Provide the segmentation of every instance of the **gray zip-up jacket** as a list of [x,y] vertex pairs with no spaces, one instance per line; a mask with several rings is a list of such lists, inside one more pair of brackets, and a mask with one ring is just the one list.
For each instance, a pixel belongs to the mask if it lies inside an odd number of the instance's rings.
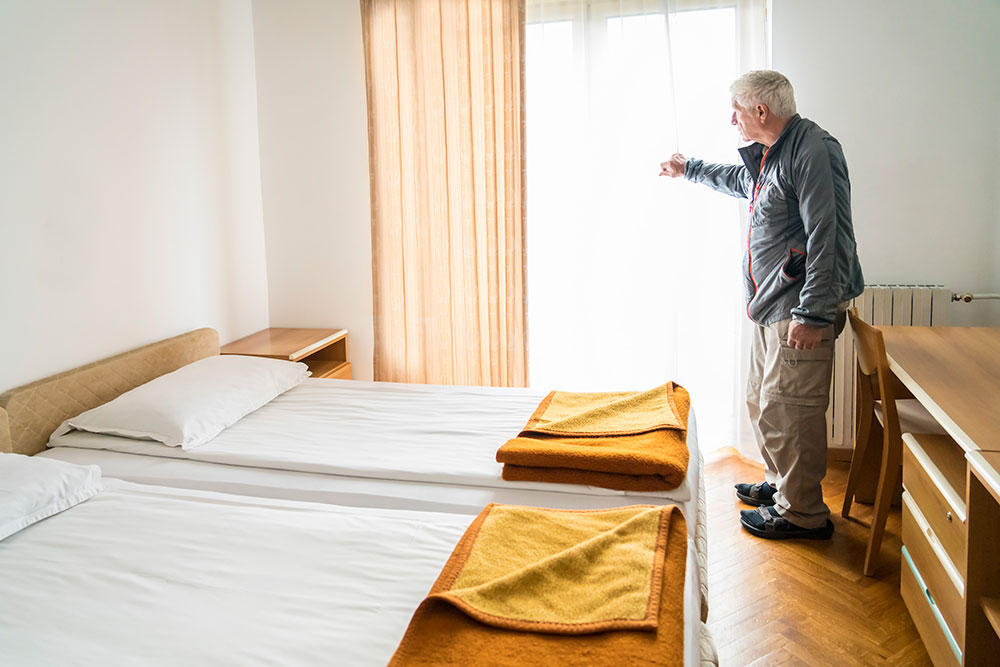
[[795,115],[789,121],[774,144],[767,152],[761,143],[739,149],[745,165],[708,164],[696,159],[686,160],[684,175],[686,179],[704,184],[722,193],[751,200],[750,225],[744,267],[748,316],[761,326],[791,318],[806,324],[824,326],[834,322],[838,305],[860,294],[864,285],[851,218],[849,174],[839,141],[813,122]]

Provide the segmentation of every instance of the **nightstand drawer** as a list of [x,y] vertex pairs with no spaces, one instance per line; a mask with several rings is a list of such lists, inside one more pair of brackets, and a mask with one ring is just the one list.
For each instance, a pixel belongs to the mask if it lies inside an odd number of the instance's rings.
[[903,493],[902,524],[902,542],[922,578],[927,590],[951,631],[959,645],[963,645],[965,620],[964,581],[950,560],[933,531],[908,492]]
[[[960,490],[954,489],[935,462],[912,436],[907,436],[903,450],[903,485],[927,522],[958,572],[964,577],[966,557],[966,511],[964,499],[964,488]],[[955,444],[955,449],[964,474],[964,457],[960,448]]]
[[956,667],[962,663],[962,655],[959,646],[944,620],[932,596],[928,595],[928,590],[917,568],[911,559],[908,549],[904,546],[902,553],[900,588],[901,595],[928,653],[936,667],[948,666]]

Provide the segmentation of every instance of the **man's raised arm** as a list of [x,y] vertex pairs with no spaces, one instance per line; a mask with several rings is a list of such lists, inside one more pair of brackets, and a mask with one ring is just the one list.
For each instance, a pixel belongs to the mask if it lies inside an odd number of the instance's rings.
[[706,163],[694,158],[687,159],[681,154],[674,154],[668,161],[661,163],[661,176],[668,176],[674,178],[682,176],[688,180],[704,184],[721,193],[740,198],[748,198],[752,187],[751,178],[745,166],[735,165]]

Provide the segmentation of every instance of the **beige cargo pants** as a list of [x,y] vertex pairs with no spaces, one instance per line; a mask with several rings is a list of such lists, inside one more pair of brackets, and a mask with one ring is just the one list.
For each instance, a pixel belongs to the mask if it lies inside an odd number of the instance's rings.
[[765,462],[765,480],[778,490],[774,498],[778,513],[794,524],[806,528],[817,528],[825,525],[830,512],[823,500],[821,482],[826,473],[827,439],[826,411],[829,400],[834,342],[844,328],[845,312],[843,308],[838,311],[836,322],[823,330],[820,346],[810,350],[800,350],[789,347],[787,341],[790,319],[754,328],[747,391],[747,405],[756,440]]

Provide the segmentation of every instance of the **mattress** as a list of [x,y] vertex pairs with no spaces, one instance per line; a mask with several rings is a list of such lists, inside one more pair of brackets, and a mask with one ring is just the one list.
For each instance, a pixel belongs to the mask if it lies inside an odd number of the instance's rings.
[[400,384],[318,379],[309,379],[229,427],[208,443],[188,451],[147,441],[74,431],[52,440],[53,449],[42,455],[80,463],[97,463],[106,476],[144,483],[358,506],[416,509],[477,514],[488,502],[585,509],[644,503],[676,502],[692,518],[697,504],[700,455],[694,411],[689,415],[688,440],[691,464],[684,482],[674,491],[635,493],[578,485],[505,481],[494,455],[498,447],[521,430],[545,393],[527,389]]
[[[25,529],[0,542],[0,595],[6,611],[0,619],[0,665],[168,665],[269,664],[326,665],[334,655],[338,665],[386,665],[414,610],[432,584],[471,519],[469,515],[370,508],[355,508],[140,485],[105,479],[105,491],[90,500]],[[685,597],[685,665],[700,665],[712,646],[698,617],[695,550],[689,542]]]
[[[495,461],[496,448],[522,428],[546,393],[530,389],[402,384],[319,379],[308,379],[222,432],[212,442],[188,451],[146,441],[73,431],[52,441],[54,448],[39,455],[76,463],[100,465],[105,476],[145,484],[362,507],[478,514],[489,502],[569,509],[597,509],[632,504],[678,503],[688,520],[689,535],[697,540],[700,588],[707,587],[704,517],[697,504],[703,492],[695,410],[689,414],[687,439],[691,461],[684,482],[674,491],[641,494],[577,485],[506,481],[501,478],[501,465]],[[702,618],[707,618],[707,594],[703,596]]]
[[[706,592],[707,541],[703,509],[702,468],[694,409],[689,415],[687,439],[691,461],[685,481],[675,491],[643,494],[577,485],[506,481],[500,477],[501,465],[495,461],[495,449],[523,427],[545,393],[530,389],[401,384],[319,379],[308,379],[230,427],[208,444],[188,451],[139,440],[75,431],[53,440],[55,447],[38,455],[75,463],[100,465],[104,476],[145,484],[349,506],[456,513],[476,515],[490,502],[568,509],[599,509],[631,504],[678,503],[688,520],[688,529],[698,548],[698,584]],[[707,592],[703,597],[702,618],[707,618]]]

